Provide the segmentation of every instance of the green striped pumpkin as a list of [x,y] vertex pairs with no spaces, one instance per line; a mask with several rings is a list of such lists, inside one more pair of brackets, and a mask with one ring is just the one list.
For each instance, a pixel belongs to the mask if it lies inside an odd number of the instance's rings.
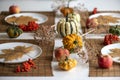
[[78,22],[74,19],[68,19],[70,20],[65,19],[61,19],[57,24],[57,32],[63,37],[70,34],[78,34],[80,26]]
[[23,30],[16,26],[11,26],[13,27],[8,27],[7,29],[7,33],[10,38],[16,38],[22,34],[23,32]]
[[72,19],[70,18],[75,19],[79,24],[80,22],[80,15],[79,14],[74,12],[75,13],[70,13],[68,14],[68,18],[69,18]]

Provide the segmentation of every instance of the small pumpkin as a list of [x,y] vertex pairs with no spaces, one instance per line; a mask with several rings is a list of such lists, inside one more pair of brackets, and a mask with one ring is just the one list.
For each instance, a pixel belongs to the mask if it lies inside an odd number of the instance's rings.
[[66,17],[68,15],[66,14],[73,13],[73,8],[67,7],[62,7],[60,10],[62,14]]
[[62,41],[64,46],[64,48],[68,49],[70,52],[74,52],[75,49],[81,49],[83,45],[82,37],[76,34],[71,34],[66,36],[65,36]]
[[16,38],[22,34],[23,32],[23,30],[18,27],[14,25],[15,26],[9,27],[8,26],[7,33],[10,38]]
[[80,23],[80,19],[81,19],[79,14],[74,12],[73,13],[69,13],[68,16],[68,18],[73,19],[74,19],[79,23]]
[[73,19],[69,19],[67,16],[66,19],[62,18],[57,24],[57,32],[63,37],[70,34],[78,34],[79,32],[80,27],[79,23],[75,20]]
[[59,68],[60,68],[67,71],[73,68],[77,65],[77,61],[75,59],[69,58],[70,59],[66,58],[65,60],[59,62],[58,64]]

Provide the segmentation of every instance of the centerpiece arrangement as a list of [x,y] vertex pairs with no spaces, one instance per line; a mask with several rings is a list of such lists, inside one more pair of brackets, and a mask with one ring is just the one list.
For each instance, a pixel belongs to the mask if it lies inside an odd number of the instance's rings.
[[[87,62],[88,58],[87,53],[85,53],[84,48],[84,41],[83,37],[87,34],[91,32],[91,31],[87,33],[83,34],[82,32],[81,25],[81,16],[78,10],[80,10],[82,9],[77,6],[78,7],[70,7],[70,2],[74,0],[61,0],[60,0],[55,2],[58,4],[59,1],[59,3],[59,5],[55,5],[55,4],[51,7],[54,7],[54,10],[59,10],[62,15],[57,23],[56,28],[56,32],[57,30],[58,35],[60,35],[62,39],[62,42],[63,46],[55,49],[54,52],[55,57],[58,62],[58,66],[62,69],[65,70],[69,70],[73,68],[77,65],[78,61],[76,58],[71,57],[72,54],[77,55],[77,58],[78,56],[80,60],[84,60],[83,64],[84,63]],[[60,1],[63,2],[61,4]],[[86,10],[85,7],[84,9]],[[94,31],[93,29],[92,31]]]
[[[56,28],[58,35],[60,35],[62,39],[62,44],[63,46],[59,48],[55,49],[55,57],[58,61],[59,62],[58,65],[61,69],[65,70],[69,70],[73,68],[74,67],[70,67],[70,65],[75,67],[76,66],[78,62],[87,63],[88,61],[88,54],[86,50],[85,49],[85,45],[84,47],[85,42],[85,38],[84,36],[94,31],[95,29],[90,30],[92,31],[88,31],[88,32],[83,34],[82,29],[84,27],[86,27],[86,23],[89,16],[87,8],[84,7],[84,4],[82,4],[78,2],[75,4],[71,6],[70,4],[74,1],[78,1],[76,0],[57,0],[57,1],[55,0],[52,6],[53,10],[56,12],[56,16],[60,18],[60,19],[57,24]],[[74,64],[73,62],[69,62],[68,59],[76,59],[72,61],[74,61]],[[67,64],[67,63],[72,63],[68,65]]]

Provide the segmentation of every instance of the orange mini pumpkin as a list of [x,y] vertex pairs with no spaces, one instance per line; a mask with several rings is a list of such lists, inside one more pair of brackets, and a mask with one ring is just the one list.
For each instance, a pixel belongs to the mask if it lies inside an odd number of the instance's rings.
[[60,10],[63,15],[66,16],[68,15],[66,14],[73,13],[73,8],[67,7],[62,7]]
[[71,52],[74,52],[75,49],[82,49],[83,45],[82,37],[76,34],[70,34],[66,36],[65,36],[62,41],[65,49],[67,49]]

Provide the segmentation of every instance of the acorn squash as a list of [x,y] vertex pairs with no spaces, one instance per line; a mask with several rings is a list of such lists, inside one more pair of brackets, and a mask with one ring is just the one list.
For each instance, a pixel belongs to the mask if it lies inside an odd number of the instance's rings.
[[9,37],[12,38],[16,38],[22,34],[23,32],[23,30],[18,27],[14,25],[15,26],[8,27],[7,31],[6,31]]

